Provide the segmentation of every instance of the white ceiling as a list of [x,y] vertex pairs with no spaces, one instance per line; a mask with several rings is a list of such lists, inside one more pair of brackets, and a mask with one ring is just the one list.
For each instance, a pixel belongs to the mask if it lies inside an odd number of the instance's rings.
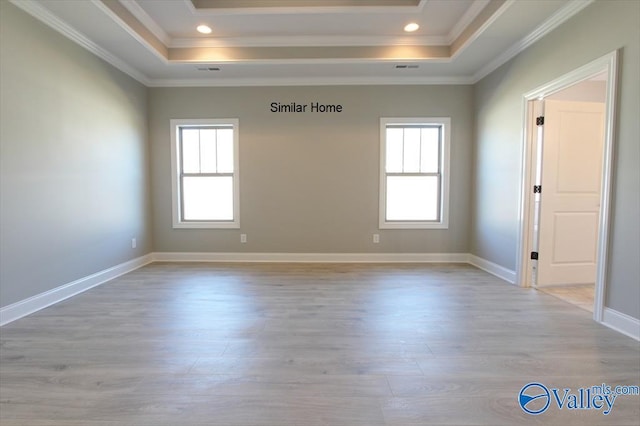
[[[371,84],[395,84],[474,83],[585,7],[592,0],[81,0],[10,0],[15,4],[148,86]],[[419,22],[420,30],[406,34],[402,28],[409,22]],[[198,24],[208,24],[214,31],[208,35],[199,34],[195,29]]]

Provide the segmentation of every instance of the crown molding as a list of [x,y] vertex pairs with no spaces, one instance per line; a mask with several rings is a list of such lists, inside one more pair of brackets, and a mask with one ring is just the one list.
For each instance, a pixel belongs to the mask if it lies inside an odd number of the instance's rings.
[[152,17],[148,15],[146,11],[138,4],[136,0],[119,0],[121,4],[153,34],[166,46],[169,47],[172,42],[172,39]]
[[562,8],[555,14],[529,34],[486,65],[473,75],[471,82],[476,83],[529,47],[585,8],[591,4],[595,0],[573,0]]
[[29,0],[8,0],[14,5],[74,42],[144,85],[148,86],[150,80],[143,74],[98,45],[63,21],[58,18],[45,8],[35,1]]
[[373,77],[369,78],[355,77],[309,78],[274,78],[240,79],[229,78],[221,79],[153,79],[149,81],[148,87],[261,87],[265,86],[272,87],[299,86],[352,86],[375,85],[467,85],[472,84],[471,78],[464,76],[459,77],[439,76],[431,76],[427,77]]
[[378,46],[448,46],[448,36],[424,36],[420,37],[406,36],[397,37],[389,36],[303,36],[294,38],[284,36],[280,37],[233,37],[225,38],[221,37],[215,38],[173,38],[167,47],[172,48],[220,47],[316,47],[320,46],[327,47],[349,47]]
[[[484,21],[478,29],[474,31],[472,35],[465,40],[462,44],[453,51],[450,58],[452,60],[465,50],[474,42],[503,14],[514,4],[516,0],[506,0],[503,4],[498,7],[496,11],[492,13],[490,17]],[[453,50],[453,44],[452,47]]]
[[[103,0],[90,0],[95,6],[97,8],[127,33],[135,40],[145,47],[148,51],[157,57],[161,61],[166,64],[168,63],[167,53],[168,54],[166,46],[161,40],[157,41],[162,44],[158,48],[154,46],[152,42],[142,34],[135,29],[128,23],[125,20],[119,13],[115,11],[106,4],[105,4]],[[148,32],[150,30],[143,24],[143,26]]]
[[474,2],[461,18],[452,29],[450,33],[446,37],[446,44],[451,45],[473,21],[480,13],[490,2],[490,0],[479,0]]
[[359,14],[363,13],[384,14],[396,14],[421,13],[425,5],[429,0],[421,0],[417,5],[383,6],[374,5],[364,6],[335,6],[291,7],[287,6],[277,7],[251,7],[229,8],[196,8],[191,0],[184,0],[191,14],[195,16],[226,15],[279,14],[277,15],[304,14]]

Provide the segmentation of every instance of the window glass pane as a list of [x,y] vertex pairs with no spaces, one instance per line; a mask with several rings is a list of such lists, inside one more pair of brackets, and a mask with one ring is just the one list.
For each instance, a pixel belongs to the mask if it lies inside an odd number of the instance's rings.
[[402,165],[403,157],[403,128],[386,128],[386,172],[391,173],[398,173],[402,172],[403,164]]
[[183,220],[220,221],[230,221],[234,219],[233,204],[233,179],[230,175],[220,177],[183,177],[183,184],[182,193],[184,205]]
[[440,131],[438,127],[421,128],[422,135],[421,144],[421,168],[420,172],[425,173],[439,173],[439,153]]
[[199,138],[199,130],[195,129],[183,128],[181,132],[182,156],[182,171],[185,173],[200,173],[200,161]]
[[404,128],[404,165],[403,172],[410,173],[416,173],[420,171],[420,146],[421,128]]
[[386,220],[391,221],[436,221],[439,219],[438,210],[438,176],[387,176]]
[[216,173],[216,129],[200,129],[200,143],[201,173]]
[[217,129],[217,142],[218,168],[217,173],[234,173],[234,161],[233,138],[233,129]]

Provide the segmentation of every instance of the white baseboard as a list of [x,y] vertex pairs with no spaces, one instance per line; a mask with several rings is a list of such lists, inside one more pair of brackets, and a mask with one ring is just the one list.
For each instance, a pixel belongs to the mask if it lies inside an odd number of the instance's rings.
[[147,255],[134,259],[63,285],[21,301],[11,304],[0,309],[0,326],[4,325],[64,300],[139,268],[154,261],[150,255]]
[[174,252],[156,252],[152,254],[153,261],[164,262],[250,262],[285,263],[405,263],[468,263],[468,254],[464,253],[220,253],[208,252],[204,253]]
[[604,307],[602,324],[610,328],[628,336],[640,342],[640,320],[619,312],[610,308]]
[[516,272],[503,267],[495,263],[491,262],[487,260],[471,254],[468,254],[468,263],[493,275],[506,281],[511,284],[515,284],[516,280]]
[[[264,253],[221,253],[155,252],[112,267],[13,304],[0,308],[0,326],[4,325],[76,295],[153,262],[234,262],[325,263],[469,263],[514,285],[516,277],[515,272],[477,256],[465,253]],[[640,342],[640,320],[614,310],[604,307],[602,324]]]

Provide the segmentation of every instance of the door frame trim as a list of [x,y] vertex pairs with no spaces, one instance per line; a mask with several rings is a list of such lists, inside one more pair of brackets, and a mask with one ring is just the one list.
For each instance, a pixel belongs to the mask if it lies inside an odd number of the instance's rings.
[[607,274],[612,191],[613,186],[614,134],[617,98],[617,73],[619,54],[616,50],[585,65],[561,76],[523,95],[523,123],[521,153],[521,178],[519,215],[518,250],[516,262],[516,284],[522,287],[530,287],[532,266],[530,254],[533,237],[533,200],[531,188],[534,182],[535,164],[534,140],[536,136],[535,125],[535,102],[566,88],[603,72],[607,74],[605,110],[605,134],[602,173],[598,237],[596,259],[596,277],[594,311],[594,320],[602,323]]

